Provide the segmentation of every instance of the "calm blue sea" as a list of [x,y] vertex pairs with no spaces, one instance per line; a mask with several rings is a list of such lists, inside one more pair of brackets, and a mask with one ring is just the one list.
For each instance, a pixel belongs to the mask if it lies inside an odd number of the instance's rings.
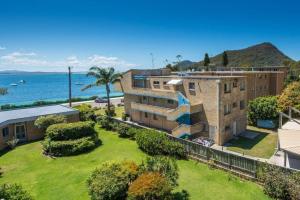
[[[8,94],[4,96],[0,96],[0,105],[7,104],[25,104],[30,103],[41,100],[63,100],[68,98],[68,74],[59,74],[55,73],[51,74],[47,73],[20,73],[16,74],[0,74],[0,87],[4,87],[8,88]],[[91,88],[85,91],[81,91],[81,88],[85,85],[93,82],[95,79],[91,77],[88,77],[84,74],[72,74],[72,97],[90,97],[95,95],[100,96],[106,96],[105,87],[102,86],[100,87]],[[122,93],[116,92],[112,86],[111,93],[112,96],[118,95],[122,95]],[[24,84],[20,83],[20,80],[24,80],[27,82]],[[19,86],[11,86],[12,82]],[[75,83],[80,83],[84,85],[78,85]]]

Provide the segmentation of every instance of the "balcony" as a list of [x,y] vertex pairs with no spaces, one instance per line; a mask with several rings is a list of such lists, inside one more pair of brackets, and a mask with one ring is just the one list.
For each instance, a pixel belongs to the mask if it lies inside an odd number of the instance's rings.
[[174,109],[157,106],[139,103],[133,102],[131,102],[131,109],[140,111],[144,112],[153,113],[159,115],[164,116],[168,119],[166,120],[174,121],[180,117],[185,114],[190,114],[194,113],[199,112],[202,110],[202,104],[191,106],[187,104],[182,105]]
[[178,95],[176,91],[172,90],[153,90],[150,88],[143,88],[133,87],[132,89],[125,92],[126,93],[135,95],[146,96],[154,97],[159,98],[171,99],[176,100],[178,99]]
[[202,132],[204,129],[204,124],[200,122],[192,125],[182,124],[177,127],[176,128],[172,130],[172,135],[176,137],[180,137],[184,135],[185,134],[192,135],[196,133]]

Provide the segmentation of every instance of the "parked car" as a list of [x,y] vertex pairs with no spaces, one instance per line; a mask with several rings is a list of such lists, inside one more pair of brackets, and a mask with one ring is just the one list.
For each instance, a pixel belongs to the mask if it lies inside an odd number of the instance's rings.
[[103,98],[98,97],[95,99],[95,103],[106,103],[109,101],[107,99],[103,99]]

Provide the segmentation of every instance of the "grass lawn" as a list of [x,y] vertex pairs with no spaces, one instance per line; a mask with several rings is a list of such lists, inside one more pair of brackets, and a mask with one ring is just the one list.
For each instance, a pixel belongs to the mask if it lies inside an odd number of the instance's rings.
[[[120,160],[128,159],[140,162],[147,156],[139,150],[135,142],[127,139],[121,139],[114,133],[98,129],[99,135],[104,144],[94,150],[86,154],[70,157],[52,159],[42,155],[40,142],[35,142],[17,147],[16,149],[5,154],[0,157],[0,165],[5,174],[0,179],[0,183],[10,182],[13,183],[21,183],[37,200],[56,200],[60,199],[67,200],[82,200],[89,199],[86,183],[88,177],[93,169],[103,162],[111,159]],[[219,200],[240,200],[238,199],[248,200],[252,199],[259,200],[268,199],[263,193],[262,189],[254,183],[236,178],[223,171],[215,169],[210,169],[207,165],[191,161],[182,160],[178,161],[180,177],[179,178],[179,186],[176,191],[186,190],[190,195],[190,200],[197,200],[201,199],[212,200],[218,199]]]
[[246,127],[249,131],[253,131],[259,133],[259,134],[254,140],[241,137],[237,140],[234,140],[230,141],[231,145],[232,146],[227,147],[228,150],[234,151],[239,153],[243,153],[247,155],[264,158],[270,158],[274,153],[275,149],[277,145],[277,137],[278,137],[277,133],[271,130],[264,129],[258,128],[251,126]]
[[[116,116],[117,118],[121,118],[122,117],[122,113],[124,113],[124,106],[116,106],[115,109]],[[102,108],[96,111],[94,112],[97,114],[105,114],[105,108]]]

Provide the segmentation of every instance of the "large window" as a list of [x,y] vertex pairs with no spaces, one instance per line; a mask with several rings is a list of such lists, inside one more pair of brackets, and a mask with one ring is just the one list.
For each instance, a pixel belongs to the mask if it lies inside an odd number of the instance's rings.
[[9,135],[9,129],[10,128],[6,127],[2,129],[2,134],[3,138],[7,138]]
[[231,112],[231,104],[226,104],[224,107],[224,115],[230,114]]
[[153,114],[153,120],[157,120],[157,115],[155,114]]
[[158,81],[153,81],[153,85],[159,85],[161,83]]
[[189,90],[195,90],[195,83],[193,82],[189,82]]
[[224,86],[224,93],[230,93],[231,91],[231,84],[227,83],[225,83]]
[[241,91],[245,90],[245,81],[241,81],[240,85],[240,89]]
[[174,100],[170,99],[167,100],[168,104],[174,104]]

